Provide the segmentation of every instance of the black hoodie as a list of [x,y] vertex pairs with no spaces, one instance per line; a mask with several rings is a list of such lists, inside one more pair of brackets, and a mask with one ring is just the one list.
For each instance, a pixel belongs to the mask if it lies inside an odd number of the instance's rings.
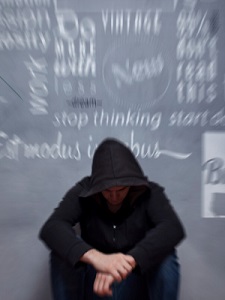
[[[84,178],[68,191],[59,205],[41,229],[40,237],[46,244],[49,248],[73,265],[77,264],[81,256],[87,251],[93,248],[105,253],[115,253],[120,252],[133,256],[136,261],[141,272],[150,270],[162,261],[184,237],[184,230],[179,219],[166,196],[162,187],[155,183],[149,182],[131,151],[123,144],[117,140],[113,139],[106,139],[100,144],[95,153],[93,159],[91,176]],[[115,213],[110,212],[101,191],[114,186],[129,186],[130,189],[119,211]],[[75,232],[74,226],[79,223],[80,227],[81,237]]]

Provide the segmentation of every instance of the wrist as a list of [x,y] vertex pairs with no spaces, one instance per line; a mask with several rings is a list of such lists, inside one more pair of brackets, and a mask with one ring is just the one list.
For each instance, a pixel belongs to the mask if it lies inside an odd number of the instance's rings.
[[89,250],[82,255],[84,256],[81,256],[80,261],[91,265],[94,265],[94,263],[96,259],[97,256],[99,256],[100,252],[95,249],[91,249]]

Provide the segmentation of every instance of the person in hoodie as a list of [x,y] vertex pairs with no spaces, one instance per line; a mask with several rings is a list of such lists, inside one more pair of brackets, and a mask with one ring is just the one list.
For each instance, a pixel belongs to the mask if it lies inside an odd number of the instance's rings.
[[[185,236],[184,228],[166,195],[163,188],[156,183],[150,182],[143,172],[138,162],[128,147],[118,140],[109,138],[102,141],[96,150],[93,158],[91,175],[84,178],[68,191],[59,205],[41,228],[40,237],[51,251],[51,280],[54,300],[87,300],[91,299],[136,300],[178,300],[180,275],[178,261],[175,248]],[[76,230],[77,226],[79,223],[79,230]]]

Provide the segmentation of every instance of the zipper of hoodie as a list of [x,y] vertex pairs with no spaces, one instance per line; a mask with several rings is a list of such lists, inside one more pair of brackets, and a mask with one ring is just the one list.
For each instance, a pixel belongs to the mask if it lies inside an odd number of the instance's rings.
[[114,223],[113,225],[113,243],[116,244],[116,231],[117,227]]

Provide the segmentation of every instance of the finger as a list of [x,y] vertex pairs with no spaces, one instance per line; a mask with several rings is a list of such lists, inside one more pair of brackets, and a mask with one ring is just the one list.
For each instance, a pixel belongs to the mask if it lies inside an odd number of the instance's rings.
[[102,296],[110,296],[112,295],[112,291],[111,287],[110,287],[113,281],[113,277],[112,276],[107,274],[100,273],[96,275],[96,278],[94,284],[94,291],[97,295]]
[[113,281],[114,280],[112,280],[110,275],[106,275],[104,282],[103,291],[102,289],[103,295],[104,296],[111,296],[112,294],[112,290],[111,285]]
[[114,270],[112,273],[113,278],[118,282],[121,282],[123,279],[123,277],[119,270]]
[[123,280],[124,279],[129,275],[129,274],[132,270],[133,269],[129,266],[128,268],[128,266],[124,267],[125,266],[120,266],[120,268],[118,270],[119,273]]
[[124,259],[121,263],[117,264],[115,268],[119,273],[121,275],[122,279],[125,279],[127,276],[128,275],[132,272],[133,268],[133,266],[125,260]]
[[131,256],[130,255],[126,255],[126,258],[125,258],[128,264],[134,269],[136,267],[136,263],[135,259]]
[[133,265],[132,265],[126,261],[125,263],[124,261],[123,268],[128,272],[126,273],[130,273],[133,269]]
[[134,268],[136,263],[133,257],[129,255],[126,255],[123,254],[119,255],[119,257],[120,258],[118,262],[120,266],[121,265],[129,271],[130,271]]
[[96,276],[93,287],[94,292],[97,294],[99,294],[99,292],[101,289],[101,279],[102,275],[99,273],[97,273]]
[[96,293],[98,289],[98,279],[99,281],[98,276],[99,276],[97,272],[96,276],[93,286],[93,291]]
[[125,260],[130,264],[134,264],[135,263],[135,259],[130,255],[125,255]]
[[99,282],[98,289],[98,293],[100,296],[104,296],[105,282],[105,276],[103,275],[101,275]]

